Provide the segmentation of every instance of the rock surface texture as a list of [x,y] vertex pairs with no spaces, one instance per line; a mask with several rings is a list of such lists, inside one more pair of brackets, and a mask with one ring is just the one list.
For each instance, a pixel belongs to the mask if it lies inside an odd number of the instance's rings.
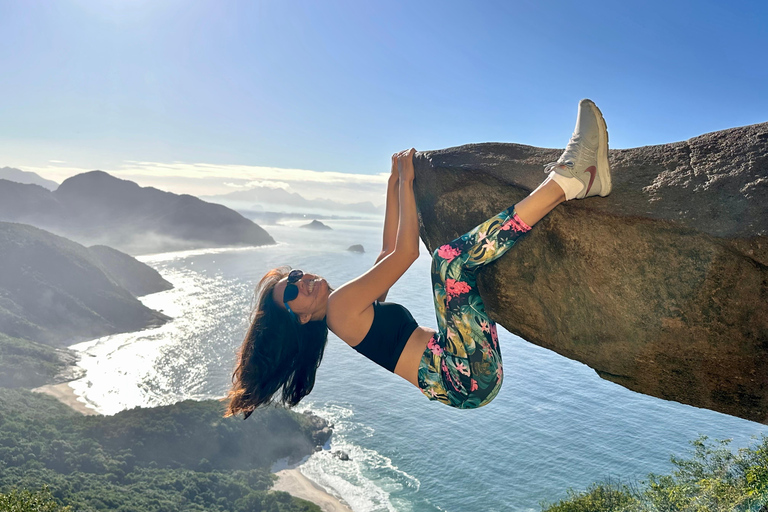
[[[683,142],[608,152],[613,174],[613,191],[609,197],[572,201],[557,207],[507,254],[479,273],[479,286],[492,319],[528,341],[589,365],[602,377],[635,391],[768,424],[768,122],[706,134]],[[544,179],[543,165],[557,159],[561,151],[513,144],[488,143],[417,153],[415,188],[423,240],[431,251],[527,196]]]

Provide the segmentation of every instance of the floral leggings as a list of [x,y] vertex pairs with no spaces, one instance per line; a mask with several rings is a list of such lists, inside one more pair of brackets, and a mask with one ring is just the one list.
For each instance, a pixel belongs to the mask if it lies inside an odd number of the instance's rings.
[[487,404],[495,397],[501,387],[503,376],[502,362],[495,322],[489,318],[476,286],[475,269],[493,261],[510,249],[519,238],[530,230],[511,207],[481,224],[462,236],[433,251],[431,272],[436,313],[439,330],[430,340],[420,362],[418,380],[421,391],[429,398],[460,409],[476,408]]

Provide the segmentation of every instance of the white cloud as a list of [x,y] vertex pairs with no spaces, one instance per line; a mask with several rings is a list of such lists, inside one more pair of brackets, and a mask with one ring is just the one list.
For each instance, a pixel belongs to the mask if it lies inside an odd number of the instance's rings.
[[[127,161],[116,167],[101,167],[100,169],[116,177],[137,182],[140,186],[151,186],[167,191],[202,196],[213,196],[256,187],[281,188],[296,192],[308,199],[329,199],[346,203],[369,201],[376,205],[383,204],[388,174],[359,174],[335,172],[325,172],[302,169],[288,169],[273,167],[228,164],[224,165],[202,163]],[[68,177],[95,169],[50,164],[42,167],[20,166],[23,170],[35,171],[41,176],[61,182]]]
[[244,188],[261,188],[284,189],[288,189],[290,186],[290,184],[285,182],[277,181],[261,180],[263,181],[251,181],[243,185]]
[[135,161],[129,161],[120,167],[120,172],[133,175],[158,175],[193,178],[207,178],[221,176],[236,177],[242,179],[248,179],[255,182],[267,180],[294,181],[325,183],[387,183],[388,172],[373,175],[332,172],[325,172],[309,170],[228,164],[207,164],[203,163],[189,164],[180,162],[166,163]]

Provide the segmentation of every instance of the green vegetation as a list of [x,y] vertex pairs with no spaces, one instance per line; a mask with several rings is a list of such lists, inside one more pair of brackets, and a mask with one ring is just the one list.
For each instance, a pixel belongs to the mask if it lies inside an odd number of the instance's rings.
[[65,364],[60,358],[56,349],[36,342],[10,337],[0,332],[0,387],[36,387],[48,383],[64,368]]
[[[223,404],[215,401],[187,401],[165,407],[125,411],[113,416],[81,416],[51,397],[18,389],[0,389],[0,494],[0,510],[66,511],[64,504],[77,511],[162,512],[168,511],[275,512],[320,512],[319,507],[281,492],[269,492],[275,478],[268,469],[279,457],[299,458],[312,452],[317,425],[309,417],[279,408],[267,408],[256,413],[246,422],[234,418],[222,419]],[[36,492],[43,484],[49,489]]]
[[768,437],[764,437],[747,448],[743,448],[734,453],[728,448],[729,441],[711,441],[704,437],[692,442],[693,452],[690,458],[671,457],[675,468],[670,475],[649,475],[648,480],[632,485],[610,482],[593,484],[583,492],[569,491],[566,499],[552,505],[541,504],[545,512],[768,512]]
[[0,494],[0,510],[8,512],[72,512],[71,507],[62,507],[53,497],[47,487],[43,487],[40,491],[34,493],[26,490],[22,491],[14,490],[6,494]]

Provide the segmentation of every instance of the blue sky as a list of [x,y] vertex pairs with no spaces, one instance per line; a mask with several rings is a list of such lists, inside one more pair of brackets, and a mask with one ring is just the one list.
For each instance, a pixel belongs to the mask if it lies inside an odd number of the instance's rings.
[[567,2],[563,1],[300,1],[0,0],[0,165],[36,171],[58,181],[81,170],[102,169],[127,178],[179,192],[223,191],[223,181],[240,187],[284,177],[281,183],[298,192],[307,171],[345,173],[372,188],[387,170],[389,154],[402,148],[435,149],[472,142],[499,141],[563,148],[572,130],[579,98],[595,99],[607,119],[613,149],[683,140],[710,131],[768,121],[768,1]]

